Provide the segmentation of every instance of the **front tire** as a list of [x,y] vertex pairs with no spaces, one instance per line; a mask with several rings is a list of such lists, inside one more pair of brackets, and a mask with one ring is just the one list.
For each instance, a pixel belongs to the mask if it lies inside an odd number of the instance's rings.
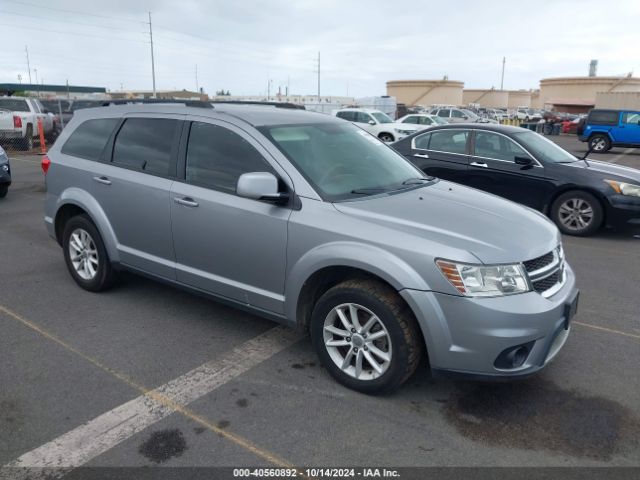
[[562,233],[578,236],[589,236],[595,233],[602,225],[604,218],[603,208],[599,201],[590,193],[577,190],[573,190],[565,193],[559,196],[554,202],[551,209],[551,217]]
[[8,185],[4,184],[6,185],[0,185],[0,198],[5,198],[8,192]]
[[382,141],[386,143],[389,143],[394,142],[395,139],[394,138],[391,134],[387,133],[381,133],[378,138]]
[[592,136],[589,140],[589,146],[592,151],[596,153],[603,153],[611,149],[611,142],[608,136],[600,134],[597,134]]
[[378,281],[365,279],[351,279],[331,288],[319,299],[314,307],[311,323],[311,339],[322,364],[338,382],[352,389],[369,394],[389,393],[397,389],[415,372],[423,352],[422,341],[414,315],[394,289]]
[[64,253],[65,262],[72,277],[81,288],[93,292],[98,292],[108,289],[113,285],[115,278],[115,272],[112,267],[102,239],[96,227],[87,215],[78,215],[68,220],[64,227],[62,244]]

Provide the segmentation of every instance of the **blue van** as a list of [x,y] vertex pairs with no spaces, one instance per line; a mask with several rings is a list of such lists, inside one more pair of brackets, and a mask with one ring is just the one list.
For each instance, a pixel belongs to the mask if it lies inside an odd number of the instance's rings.
[[616,110],[594,109],[589,112],[584,128],[578,138],[584,142],[588,142],[593,152],[603,153],[609,150],[613,147],[640,147],[640,111],[634,110]]

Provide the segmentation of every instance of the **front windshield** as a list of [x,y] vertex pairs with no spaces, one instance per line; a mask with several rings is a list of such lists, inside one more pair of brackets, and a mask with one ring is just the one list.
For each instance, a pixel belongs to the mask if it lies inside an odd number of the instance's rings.
[[276,126],[267,126],[259,128],[288,158],[325,200],[337,201],[384,193],[391,191],[416,187],[415,183],[407,180],[426,177],[416,168],[395,151],[373,136],[359,128],[350,124],[321,123],[315,124]]
[[531,153],[537,158],[544,162],[567,163],[577,161],[576,157],[541,135],[531,131],[514,134],[514,138]]
[[371,114],[380,124],[393,123],[393,121],[390,117],[385,114],[381,112],[372,112]]
[[479,118],[475,113],[469,110],[464,109],[462,110],[471,120],[475,120]]

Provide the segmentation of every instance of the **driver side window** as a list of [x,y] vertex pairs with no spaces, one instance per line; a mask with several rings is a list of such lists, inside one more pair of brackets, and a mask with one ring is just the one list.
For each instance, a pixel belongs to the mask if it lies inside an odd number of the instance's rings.
[[355,122],[358,123],[370,123],[368,122],[372,120],[372,118],[369,114],[362,112],[357,112]]
[[486,158],[511,162],[515,162],[515,157],[530,157],[523,149],[510,139],[504,136],[493,133],[477,131],[475,142],[475,155]]

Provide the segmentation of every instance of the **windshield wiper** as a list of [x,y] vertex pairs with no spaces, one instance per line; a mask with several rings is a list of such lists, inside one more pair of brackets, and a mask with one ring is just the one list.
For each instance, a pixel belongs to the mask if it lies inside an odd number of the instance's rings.
[[354,189],[349,193],[355,194],[359,194],[368,195],[388,191],[388,189],[384,188],[362,188],[358,189]]
[[434,177],[413,177],[415,178],[410,178],[402,182],[402,185],[414,185],[432,181],[436,178]]

